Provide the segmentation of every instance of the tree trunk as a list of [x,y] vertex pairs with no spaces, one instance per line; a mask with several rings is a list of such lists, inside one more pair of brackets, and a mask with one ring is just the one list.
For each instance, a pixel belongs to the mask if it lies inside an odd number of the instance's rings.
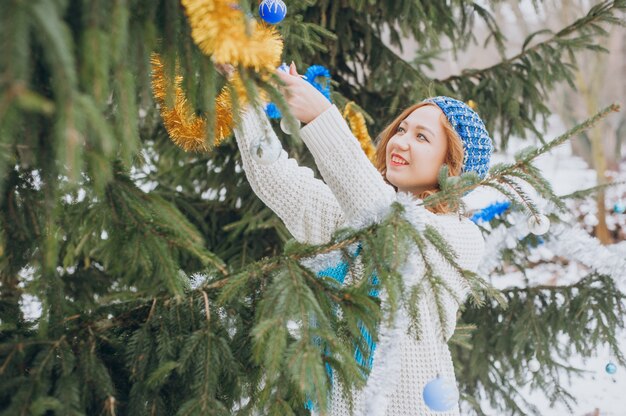
[[[596,172],[597,185],[601,185],[606,183],[605,170],[606,172],[606,161],[603,140],[603,128],[604,124],[600,123],[593,128],[590,132],[590,136],[593,166]],[[595,229],[595,236],[599,239],[601,243],[606,245],[612,243],[612,238],[606,224],[606,216],[605,191],[599,191],[596,196],[597,206],[597,213],[598,223]],[[583,76],[582,72],[578,69],[577,74],[578,87],[585,99],[587,110],[587,114],[592,114],[598,109],[595,88],[590,88]],[[601,71],[594,71],[592,77],[598,78]]]
[[[591,142],[592,146],[593,164],[596,171],[597,185],[606,184],[605,170],[606,172],[606,159],[604,153],[604,149],[602,137],[602,130],[600,126],[596,126],[593,130],[591,135],[592,139]],[[604,190],[597,193],[597,210],[598,224],[595,229],[596,237],[605,245],[612,243],[612,238],[606,224],[606,215],[605,194]]]

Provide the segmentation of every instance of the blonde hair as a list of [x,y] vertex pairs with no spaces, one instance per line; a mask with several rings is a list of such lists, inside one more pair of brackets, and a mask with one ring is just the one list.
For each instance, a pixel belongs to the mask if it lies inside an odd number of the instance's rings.
[[[389,184],[386,178],[386,148],[389,141],[396,133],[400,123],[410,115],[415,110],[421,107],[429,105],[439,108],[435,103],[421,102],[407,108],[390,123],[380,134],[377,139],[377,146],[375,156],[375,166]],[[447,140],[447,151],[444,162],[448,167],[448,176],[459,176],[462,170],[464,159],[464,149],[462,141],[442,111],[440,118]],[[432,212],[438,214],[452,213],[452,209],[444,201],[432,206],[426,208]],[[436,187],[422,192],[416,196],[421,199],[423,199],[438,192],[440,187],[437,184]]]

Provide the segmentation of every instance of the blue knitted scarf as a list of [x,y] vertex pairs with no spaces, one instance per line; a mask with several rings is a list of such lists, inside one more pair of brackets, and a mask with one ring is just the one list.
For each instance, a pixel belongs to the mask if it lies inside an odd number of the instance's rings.
[[[358,327],[360,331],[363,342],[359,343],[367,345],[367,354],[363,353],[357,344],[355,347],[354,357],[357,363],[362,366],[371,369],[373,364],[373,355],[376,347],[376,343],[372,339],[371,335],[362,322],[358,322]],[[343,285],[349,268],[349,262],[346,259],[333,266],[327,268],[317,273],[318,278],[327,277],[333,278],[339,285]],[[307,400],[304,407],[312,411],[316,407],[315,403],[311,400]],[[330,365],[326,363],[326,369],[332,384],[333,376],[333,371]],[[351,257],[355,258],[361,254],[362,247],[359,242],[357,249]],[[377,276],[374,273],[371,278],[372,285],[376,287],[379,283]],[[374,288],[369,292],[370,296],[378,296],[378,290]],[[321,346],[321,340],[317,336],[314,342]],[[329,355],[330,353],[327,348],[324,348],[325,354]],[[369,357],[366,360],[365,356]]]

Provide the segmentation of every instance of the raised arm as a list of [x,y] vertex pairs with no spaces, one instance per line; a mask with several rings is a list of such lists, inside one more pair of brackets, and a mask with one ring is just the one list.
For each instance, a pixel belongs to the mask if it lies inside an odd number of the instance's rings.
[[396,197],[394,188],[386,183],[380,173],[369,160],[336,106],[332,105],[300,130],[301,137],[313,155],[317,166],[326,183],[332,190],[348,220],[356,220],[368,218],[372,220],[379,220]]
[[258,164],[251,156],[249,150],[250,144],[258,135],[267,134],[276,135],[262,109],[248,105],[243,111],[241,123],[234,131],[246,176],[255,194],[271,209],[279,216],[296,240],[312,244],[320,244],[328,242],[332,234],[343,221],[344,216],[338,201],[325,183],[315,178],[312,169],[298,166],[297,161],[288,157],[287,153],[282,149],[278,160],[269,165]]

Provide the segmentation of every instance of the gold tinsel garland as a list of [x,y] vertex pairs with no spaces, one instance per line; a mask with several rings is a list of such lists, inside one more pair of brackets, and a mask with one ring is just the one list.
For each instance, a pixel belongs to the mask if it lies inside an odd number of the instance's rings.
[[[183,76],[175,75],[174,86],[174,106],[170,108],[166,104],[166,99],[168,80],[164,73],[163,65],[158,54],[153,53],[151,57],[152,71],[152,87],[155,98],[160,107],[160,111],[165,127],[174,143],[185,151],[204,152],[210,150],[205,141],[207,125],[204,117],[196,115],[190,106],[182,88]],[[233,122],[230,94],[228,87],[224,87],[220,94],[216,97],[215,106],[215,134],[213,142],[216,147],[232,134]],[[357,111],[353,103],[349,102],[344,108],[343,116],[348,122],[353,133],[360,143],[363,150],[369,159],[373,162],[375,157],[375,148],[368,132],[363,114]],[[241,79],[236,73],[230,81],[244,105],[247,101],[247,95]],[[261,98],[267,100],[265,91],[261,91]]]
[[[279,64],[283,46],[282,40],[276,29],[247,18],[234,0],[182,0],[192,31],[192,37],[201,50],[217,64],[227,64],[249,68],[261,73],[262,78],[267,79]],[[182,76],[176,75],[174,82],[174,107],[167,107],[165,100],[169,80],[165,76],[160,58],[154,53],[151,60],[152,66],[152,85],[155,98],[159,105],[164,124],[173,142],[186,151],[207,152],[209,148],[206,143],[206,134],[207,122],[205,118],[195,114],[189,104],[182,87]],[[232,133],[233,123],[230,90],[225,86],[216,99],[215,104],[216,120],[214,145],[218,145]],[[247,102],[246,90],[239,76],[236,73],[230,81],[243,105]],[[265,92],[261,90],[261,99],[267,98]]]
[[[167,107],[165,102],[167,90],[168,80],[164,73],[163,65],[158,54],[153,53],[151,57],[152,71],[152,86],[155,99],[159,106],[164,125],[174,143],[186,151],[205,152],[209,150],[205,140],[207,126],[205,117],[196,115],[190,106],[182,88],[183,77],[177,74],[174,81],[174,107]],[[218,145],[231,134],[233,122],[229,90],[224,89],[215,100],[215,130],[214,145]]]
[[[190,23],[192,37],[203,53],[210,57],[215,64],[228,64],[253,69],[261,74],[261,78],[268,79],[280,62],[283,46],[282,38],[274,28],[246,17],[237,3],[232,0],[181,0]],[[206,143],[207,123],[205,118],[196,114],[190,106],[182,88],[182,76],[176,75],[174,81],[174,107],[167,107],[165,100],[169,81],[163,72],[163,65],[158,54],[153,54],[151,58],[152,68],[152,85],[155,98],[159,105],[164,124],[173,142],[186,151],[207,152],[209,148]],[[216,146],[232,134],[233,122],[230,90],[225,86],[215,100],[215,135],[213,141]],[[366,127],[363,115],[354,109],[352,103],[347,103],[343,114],[369,159],[373,161],[375,156],[375,149]],[[247,93],[240,78],[236,73],[230,81],[243,105],[247,102]],[[267,100],[266,91],[261,91],[261,98]]]
[[218,64],[231,64],[235,66],[242,65],[247,68],[253,68],[257,72],[273,72],[280,63],[283,46],[282,40],[278,32],[272,27],[247,17],[240,8],[235,0],[182,0],[181,2],[184,7],[190,23],[192,37],[204,54],[211,56],[214,62]]
[[363,114],[356,110],[353,102],[348,102],[344,108],[343,117],[347,119],[353,133],[360,143],[363,150],[369,159],[374,163],[376,149],[368,132]]

